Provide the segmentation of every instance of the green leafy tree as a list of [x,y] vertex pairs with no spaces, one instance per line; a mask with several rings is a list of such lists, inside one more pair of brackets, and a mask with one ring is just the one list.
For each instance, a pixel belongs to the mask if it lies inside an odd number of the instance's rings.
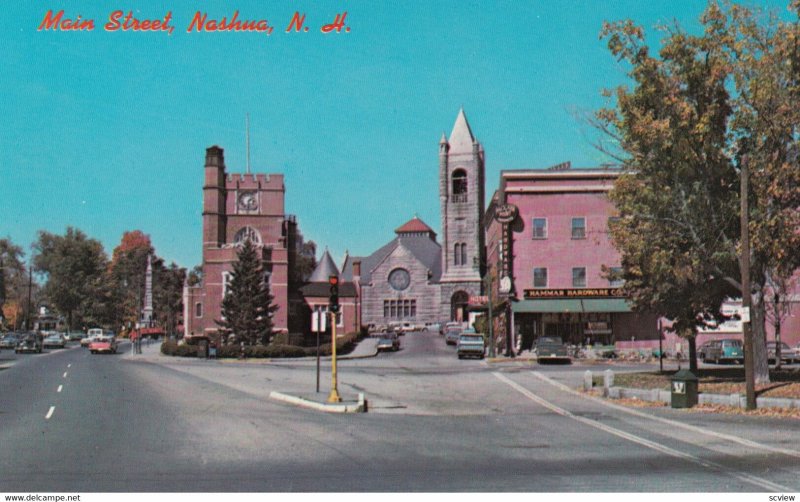
[[[27,271],[23,261],[24,254],[21,247],[14,244],[10,238],[1,238],[0,243],[0,324],[10,322],[13,328],[18,328],[15,324],[17,317],[16,313],[21,309],[17,308],[26,301],[27,289]],[[4,315],[7,307],[10,315]]]
[[[704,32],[693,37],[677,26],[666,28],[659,54],[651,54],[642,29],[629,20],[605,25],[603,31],[612,54],[629,65],[633,88],[620,87],[608,95],[616,100],[615,106],[598,111],[595,123],[612,143],[601,143],[601,148],[622,162],[625,169],[611,195],[620,211],[622,228],[612,231],[612,237],[622,253],[627,287],[639,302],[676,319],[688,332],[694,319],[696,327],[715,315],[724,296],[752,295],[755,377],[757,383],[769,382],[765,345],[765,288],[770,270],[794,271],[799,263],[798,205],[800,174],[797,158],[798,124],[798,22],[784,23],[773,17],[764,18],[733,3],[722,7],[712,1],[702,17]],[[749,217],[753,246],[751,258],[752,290],[743,293],[739,257],[739,174],[743,161],[753,170]],[[796,18],[800,2],[794,1],[790,7]]]
[[225,336],[233,334],[237,342],[242,341],[247,345],[253,345],[259,342],[265,344],[269,342],[273,334],[273,324],[272,317],[278,306],[272,304],[273,298],[265,281],[262,260],[259,256],[260,249],[250,240],[246,239],[237,252],[237,260],[234,264],[226,294],[222,302],[222,319],[215,321],[222,329]]
[[180,267],[172,262],[169,267],[165,267],[162,259],[158,258],[153,268],[153,296],[155,315],[159,325],[165,329],[168,334],[175,332],[178,319],[183,310],[183,286],[186,279],[186,269]]
[[46,276],[46,282],[43,289],[44,296],[59,312],[66,316],[68,329],[75,325],[74,321],[84,317],[86,313],[80,310],[86,299],[96,292],[96,287],[107,269],[107,257],[100,242],[89,238],[81,231],[69,226],[64,235],[60,236],[42,230],[33,246],[37,253],[34,259],[34,266],[36,271]]

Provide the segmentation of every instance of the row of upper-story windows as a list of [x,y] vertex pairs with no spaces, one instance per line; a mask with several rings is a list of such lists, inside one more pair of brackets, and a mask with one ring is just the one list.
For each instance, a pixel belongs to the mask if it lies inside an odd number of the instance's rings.
[[[544,267],[535,267],[533,270],[533,288],[548,288],[548,268]],[[572,288],[583,288],[587,287],[587,276],[586,267],[572,267]],[[610,275],[608,282],[609,287],[621,287],[624,282],[621,278],[622,268],[618,267],[609,267]]]
[[[534,217],[532,220],[532,239],[548,239],[548,219],[544,217]],[[587,234],[586,221],[586,217],[573,217],[571,220],[571,239],[585,239]],[[618,217],[610,217],[608,220],[609,226],[618,220]]]

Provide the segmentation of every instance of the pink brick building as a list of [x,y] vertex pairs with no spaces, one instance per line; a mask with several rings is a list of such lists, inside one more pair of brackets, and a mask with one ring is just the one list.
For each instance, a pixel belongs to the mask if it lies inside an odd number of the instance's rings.
[[[501,279],[494,281],[494,298],[510,297],[503,315],[507,316],[508,325],[513,326],[514,344],[520,350],[530,349],[535,339],[544,335],[560,336],[566,343],[612,344],[627,341],[658,340],[657,316],[633,313],[618,288],[619,284],[609,279],[605,271],[619,267],[620,259],[609,238],[608,223],[614,216],[614,207],[606,197],[620,171],[613,169],[571,169],[568,163],[546,170],[515,170],[502,172],[499,188],[491,201],[484,224],[487,230],[487,267],[491,275]],[[511,223],[504,225],[495,216],[500,212],[506,212],[516,207],[517,216]],[[506,295],[501,280],[505,275],[505,289],[511,288],[510,294]]]
[[294,295],[289,272],[293,265],[300,239],[295,217],[285,213],[284,202],[285,189],[283,174],[226,174],[223,148],[212,146],[206,150],[203,202],[202,285],[184,288],[184,335],[215,335],[218,327],[215,321],[221,318],[221,304],[237,253],[238,246],[246,239],[253,241],[261,252],[265,277],[278,308],[273,317],[275,331],[289,332],[291,313],[302,301]]

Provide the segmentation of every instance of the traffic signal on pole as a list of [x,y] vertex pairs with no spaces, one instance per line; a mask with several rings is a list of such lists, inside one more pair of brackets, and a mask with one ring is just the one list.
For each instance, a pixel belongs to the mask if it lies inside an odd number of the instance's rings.
[[338,285],[338,276],[332,275],[329,278],[330,289],[329,306],[330,311],[334,313],[338,313],[340,308],[338,294],[339,296]]

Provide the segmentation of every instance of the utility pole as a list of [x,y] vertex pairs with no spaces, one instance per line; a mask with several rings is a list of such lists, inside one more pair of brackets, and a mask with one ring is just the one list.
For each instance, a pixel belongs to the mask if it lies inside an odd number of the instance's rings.
[[751,298],[750,271],[749,211],[748,204],[749,182],[749,157],[743,156],[741,164],[741,185],[740,189],[741,209],[740,219],[741,231],[741,253],[740,264],[742,280],[742,304],[744,315],[742,325],[744,340],[744,360],[746,387],[746,409],[751,410],[756,409],[755,385],[754,380],[754,355],[752,327],[750,321]]
[[25,330],[30,332],[30,312],[32,304],[32,262],[29,266],[29,276],[28,293],[26,314],[25,323]]

